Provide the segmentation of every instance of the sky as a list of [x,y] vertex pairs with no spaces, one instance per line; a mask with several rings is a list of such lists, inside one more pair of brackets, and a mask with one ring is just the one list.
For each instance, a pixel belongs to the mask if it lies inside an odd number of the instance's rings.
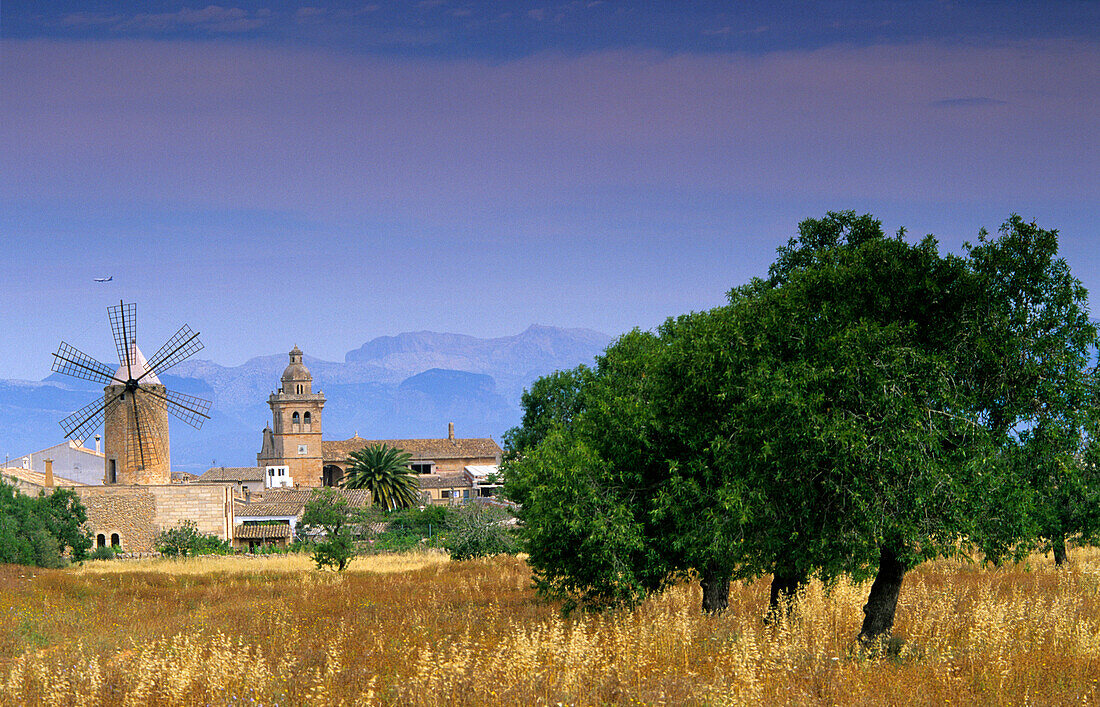
[[1090,291],[1100,294],[1100,100],[1100,3],[1090,1],[606,2],[233,2],[0,2],[0,378],[44,379],[61,339],[111,364],[115,358],[105,307],[121,300],[138,303],[141,348],[152,352],[184,322],[203,335],[205,357],[227,366],[299,345],[310,355],[335,361],[373,337],[425,329],[487,337],[517,334],[531,324],[591,328],[614,336],[635,327],[649,330],[669,316],[721,305],[729,289],[763,273],[802,219],[848,209],[876,215],[889,233],[903,226],[914,238],[933,232],[945,251],[957,252],[984,227],[994,231],[1012,212],[1061,232],[1062,255]]

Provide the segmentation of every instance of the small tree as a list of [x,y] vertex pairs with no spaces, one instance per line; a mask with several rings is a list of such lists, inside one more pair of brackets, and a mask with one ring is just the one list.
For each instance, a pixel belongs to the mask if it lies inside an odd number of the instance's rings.
[[349,456],[351,463],[344,486],[350,489],[365,489],[370,491],[372,504],[381,506],[389,510],[412,507],[420,504],[419,482],[409,467],[411,455],[404,451],[381,444],[377,444],[352,452]]
[[314,544],[312,557],[319,570],[330,566],[338,571],[345,570],[356,555],[353,530],[367,520],[363,509],[352,508],[346,497],[333,488],[322,488],[314,491],[305,507],[301,523],[308,530],[312,529],[323,531],[323,538]]

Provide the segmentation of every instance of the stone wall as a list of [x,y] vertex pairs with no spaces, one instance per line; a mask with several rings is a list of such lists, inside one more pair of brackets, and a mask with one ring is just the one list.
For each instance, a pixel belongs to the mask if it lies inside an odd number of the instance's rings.
[[88,519],[86,526],[92,536],[94,544],[97,534],[104,534],[109,545],[112,533],[119,533],[122,549],[126,552],[153,552],[153,540],[159,531],[156,522],[156,500],[149,488],[112,486],[108,487],[73,487],[86,509]]
[[154,539],[162,531],[175,526],[182,520],[194,521],[199,531],[215,535],[223,540],[231,538],[233,526],[232,488],[221,485],[180,485],[116,486],[102,487],[73,487],[87,510],[88,520],[86,525],[95,540],[97,534],[104,534],[109,541],[112,533],[119,533],[123,551],[139,553],[154,551]]

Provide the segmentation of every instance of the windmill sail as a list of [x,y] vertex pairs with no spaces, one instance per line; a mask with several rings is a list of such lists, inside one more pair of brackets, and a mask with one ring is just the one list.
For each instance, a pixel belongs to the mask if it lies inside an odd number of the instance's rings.
[[53,354],[54,360],[52,367],[53,372],[61,373],[76,378],[106,384],[114,380],[114,372],[111,368],[77,349],[62,341],[57,352]]
[[121,380],[133,379],[133,362],[131,358],[131,347],[137,343],[136,303],[124,304],[121,300],[119,305],[108,307],[109,319],[121,367],[125,368],[127,376]]
[[203,348],[203,344],[198,339],[198,334],[192,332],[188,326],[184,325],[157,351],[149,361],[147,370],[139,376],[139,380],[150,374],[155,375],[162,373],[178,363],[184,360]]

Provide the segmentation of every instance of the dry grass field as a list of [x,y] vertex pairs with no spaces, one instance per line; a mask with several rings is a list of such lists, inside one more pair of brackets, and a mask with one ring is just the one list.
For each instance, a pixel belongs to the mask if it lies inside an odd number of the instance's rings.
[[1100,700],[1100,551],[1076,550],[1069,569],[1056,571],[1045,557],[995,571],[948,561],[926,565],[906,577],[895,633],[908,641],[897,658],[866,659],[854,649],[866,587],[842,584],[826,595],[819,584],[808,588],[799,618],[789,626],[767,627],[760,620],[767,599],[768,581],[733,586],[730,612],[719,618],[700,617],[698,586],[681,586],[631,612],[562,618],[556,607],[535,602],[524,562],[513,557],[453,564],[433,554],[361,558],[343,575],[313,571],[306,557],[242,558],[96,563],[60,571],[0,566],[0,701],[6,704],[84,705],[369,704],[433,705],[774,704],[873,705],[920,704],[1097,704]]

